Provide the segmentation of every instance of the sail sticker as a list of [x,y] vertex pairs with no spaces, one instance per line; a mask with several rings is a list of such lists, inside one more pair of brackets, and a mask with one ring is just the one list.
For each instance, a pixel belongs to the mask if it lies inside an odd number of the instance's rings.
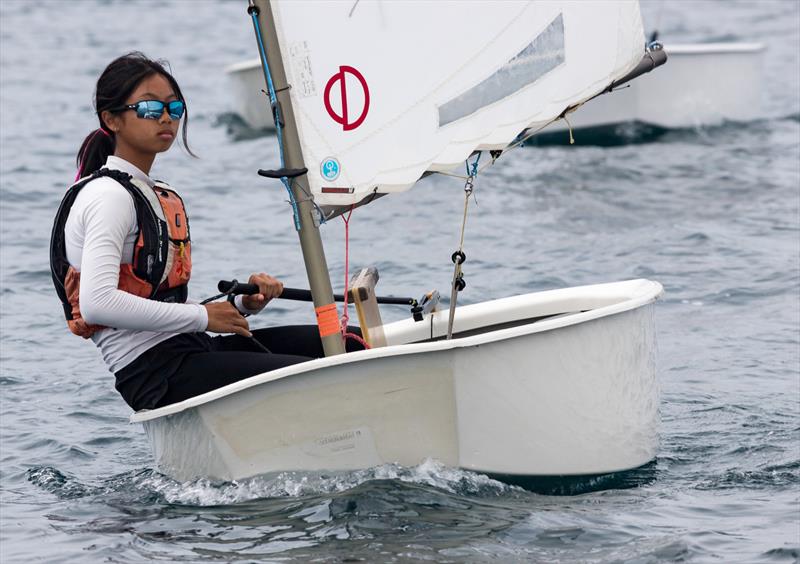
[[325,180],[332,181],[336,180],[340,174],[340,165],[338,160],[332,157],[326,157],[321,163],[320,168],[320,172],[322,176]]
[[289,48],[289,57],[293,75],[293,84],[300,96],[305,98],[317,95],[317,89],[312,70],[310,51],[307,41],[303,40],[291,44]]
[[438,107],[439,128],[467,116],[491,104],[511,95],[535,82],[565,61],[565,50],[563,17],[560,13],[533,41],[490,76],[453,99]]
[[[342,65],[337,73],[328,80],[324,92],[324,103],[329,116],[337,123],[341,125],[344,131],[349,131],[357,128],[362,124],[368,113],[370,100],[368,85],[362,74],[354,67]],[[339,82],[338,99],[332,87]],[[334,107],[337,103],[341,111],[337,112]],[[354,89],[351,92],[348,100],[348,89]],[[348,76],[352,76],[355,80],[348,80]],[[353,115],[359,116],[351,121]]]

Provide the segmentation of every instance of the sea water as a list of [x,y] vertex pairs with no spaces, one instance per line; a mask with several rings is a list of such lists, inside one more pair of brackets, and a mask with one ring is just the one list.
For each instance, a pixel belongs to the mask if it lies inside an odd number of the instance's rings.
[[[648,29],[658,28],[664,41],[761,41],[767,45],[762,119],[666,133],[657,140],[608,148],[579,144],[571,147],[526,147],[510,152],[477,179],[465,240],[467,285],[458,302],[469,303],[530,291],[642,277],[661,281],[666,293],[657,306],[662,425],[660,449],[649,479],[636,486],[560,497],[533,493],[429,460],[410,468],[388,465],[336,476],[294,472],[231,483],[176,482],[156,472],[145,435],[127,421],[130,414],[93,346],[67,333],[50,280],[47,249],[54,210],[75,173],[74,156],[83,137],[98,124],[90,106],[95,79],[112,58],[132,49],[169,60],[188,100],[190,145],[199,160],[176,148],[159,159],[153,173],[178,187],[188,204],[194,240],[193,298],[211,296],[217,280],[266,270],[297,288],[307,283],[283,187],[254,173],[279,164],[275,138],[244,131],[231,112],[224,66],[258,55],[245,1],[3,1],[0,5],[0,556],[1,562],[298,561],[339,562],[796,562],[800,556],[800,75],[800,5],[796,2],[647,2],[642,6]],[[417,296],[434,287],[447,295],[462,214],[463,186],[456,178],[432,177],[407,194],[382,199],[353,213],[350,264],[378,266],[381,293]],[[308,304],[273,303],[267,313],[251,320],[253,326],[314,322]],[[337,220],[323,227],[328,262],[338,292],[344,277],[343,223]],[[403,308],[386,307],[383,317],[392,321],[409,315]]]

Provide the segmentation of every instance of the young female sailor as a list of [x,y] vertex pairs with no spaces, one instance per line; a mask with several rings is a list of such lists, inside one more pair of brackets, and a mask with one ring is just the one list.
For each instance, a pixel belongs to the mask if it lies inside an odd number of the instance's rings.
[[[66,193],[56,218],[51,239],[51,271],[71,332],[93,340],[116,379],[116,388],[133,410],[150,409],[177,402],[263,372],[324,355],[316,326],[283,327],[251,331],[244,315],[258,313],[283,290],[282,282],[265,273],[252,274],[248,282],[259,286],[260,294],[236,298],[235,303],[221,302],[204,305],[187,302],[187,285],[191,271],[191,244],[188,220],[181,198],[168,186],[150,178],[149,172],[157,154],[170,149],[183,119],[183,145],[187,145],[187,114],[184,96],[172,75],[160,64],[136,52],[113,60],[98,79],[94,99],[100,127],[86,137],[78,153],[79,179]],[[271,352],[267,355],[250,339],[251,335]],[[230,335],[210,337],[205,331]]]

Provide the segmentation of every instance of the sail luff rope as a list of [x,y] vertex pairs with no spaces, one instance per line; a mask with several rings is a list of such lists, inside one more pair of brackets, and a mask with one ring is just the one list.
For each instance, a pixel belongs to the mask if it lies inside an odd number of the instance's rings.
[[[263,44],[260,26],[258,20],[258,9],[253,5],[253,9],[247,9],[253,20],[257,41],[261,56],[262,65],[267,82],[268,93],[276,129],[278,140],[281,168],[285,168],[285,164],[282,129],[280,117],[276,113],[274,109],[279,107],[275,90],[268,64],[267,63],[266,50]],[[301,226],[298,207],[291,188],[288,178],[282,176],[281,181],[287,191],[289,196],[289,200],[293,213],[293,219],[296,230],[300,232]]]

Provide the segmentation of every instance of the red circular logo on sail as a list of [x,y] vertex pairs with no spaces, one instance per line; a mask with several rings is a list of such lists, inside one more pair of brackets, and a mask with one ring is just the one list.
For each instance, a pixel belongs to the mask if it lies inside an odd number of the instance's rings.
[[[327,112],[334,121],[342,126],[344,131],[353,130],[360,126],[366,117],[369,109],[369,91],[366,81],[361,73],[352,66],[339,66],[339,72],[333,75],[326,84],[324,95],[324,101]],[[341,113],[335,110],[331,99],[332,87],[338,82],[339,85]],[[347,93],[348,84],[352,85],[357,84],[353,80],[347,81],[348,74],[354,77],[361,88],[362,93],[351,93],[349,102]],[[359,116],[355,119],[351,119],[355,114]]]

